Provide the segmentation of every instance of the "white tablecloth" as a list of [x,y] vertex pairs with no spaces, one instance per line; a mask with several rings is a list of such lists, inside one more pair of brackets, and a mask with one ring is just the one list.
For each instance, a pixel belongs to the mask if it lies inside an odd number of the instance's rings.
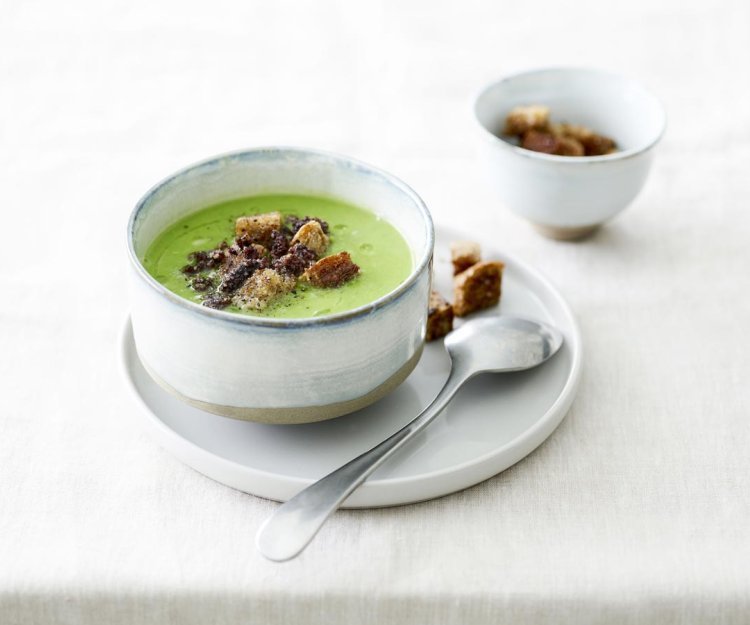
[[[478,2],[107,2],[4,2],[0,4],[0,171],[2,204],[0,482],[0,623],[130,623],[483,624],[512,623],[750,623],[750,211],[750,5],[746,2]],[[128,309],[123,227],[134,202],[153,182],[184,165],[222,151],[267,144],[294,144],[337,150],[386,167],[416,187],[442,224],[468,214],[474,226],[547,274],[569,300],[580,321],[586,348],[584,378],[571,413],[549,441],[514,468],[472,489],[435,501],[400,508],[337,513],[300,559],[282,565],[266,562],[253,548],[254,531],[277,504],[230,490],[179,464],[142,432],[118,371],[116,341]],[[545,241],[498,203],[478,172],[470,97],[482,84],[512,70],[551,64],[596,65],[638,77],[665,102],[670,122],[648,185],[632,207],[588,241],[576,244]]]

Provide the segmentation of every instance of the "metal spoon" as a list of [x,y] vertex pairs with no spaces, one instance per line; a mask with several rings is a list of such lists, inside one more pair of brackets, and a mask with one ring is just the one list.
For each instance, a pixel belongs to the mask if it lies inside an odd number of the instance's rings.
[[477,319],[466,323],[445,337],[445,345],[452,362],[450,374],[444,386],[430,405],[409,423],[387,439],[311,485],[283,504],[263,523],[256,537],[256,546],[265,557],[274,561],[284,561],[294,558],[307,546],[328,518],[367,477],[400,447],[431,423],[465,382],[479,373],[520,371],[534,367],[544,362],[556,353],[564,341],[560,331],[546,324],[514,317],[498,316]]

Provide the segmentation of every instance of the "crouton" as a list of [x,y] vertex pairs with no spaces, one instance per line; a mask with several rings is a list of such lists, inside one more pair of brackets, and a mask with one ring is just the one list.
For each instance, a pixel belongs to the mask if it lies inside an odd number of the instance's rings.
[[430,294],[426,332],[426,341],[432,341],[447,335],[453,328],[454,311],[452,305],[447,301],[437,292],[433,290]]
[[530,130],[535,129],[542,130],[547,128],[549,122],[550,108],[540,105],[530,105],[528,106],[520,106],[513,108],[507,116],[503,133],[507,135],[521,135]]
[[530,130],[523,134],[521,145],[524,149],[550,154],[554,154],[557,149],[559,139],[551,133],[534,130]]
[[[567,129],[570,125],[565,123],[555,122],[550,122],[547,127],[546,131],[551,134],[558,138],[567,136]],[[574,136],[573,134],[569,136]]]
[[292,246],[297,243],[301,243],[314,252],[317,256],[322,256],[327,248],[329,243],[329,238],[325,233],[319,222],[313,220],[302,225],[294,236],[291,242]]
[[468,241],[456,241],[451,243],[450,248],[454,275],[460,273],[481,260],[481,249],[479,243]]
[[585,156],[585,151],[581,143],[577,140],[573,138],[554,134],[550,132],[543,132],[535,130],[531,130],[523,135],[521,147],[533,151],[564,156]]
[[617,148],[615,141],[608,137],[593,132],[583,140],[579,139],[585,151],[585,156],[596,156],[609,154],[615,152]]
[[327,288],[336,288],[356,276],[360,270],[359,266],[352,262],[349,252],[344,251],[337,254],[326,257],[318,261],[304,272],[303,277],[315,286]]
[[462,317],[475,311],[493,306],[499,302],[501,291],[502,272],[504,267],[503,263],[496,261],[485,261],[476,264],[454,277],[454,297],[453,308],[456,316]]
[[557,139],[557,147],[553,154],[564,156],[574,156],[576,157],[585,155],[585,150],[582,144],[576,139],[569,137],[562,137]]
[[239,217],[235,222],[235,233],[238,238],[242,237],[243,239],[269,247],[272,245],[272,232],[280,230],[282,225],[282,218],[280,212],[272,212],[263,214]]
[[264,310],[272,301],[294,289],[296,281],[293,277],[282,274],[272,269],[261,269],[252,274],[241,287],[233,299],[233,303],[238,307],[244,310]]
[[559,124],[550,124],[550,131],[557,136],[576,140],[582,147],[586,156],[594,156],[612,153],[616,150],[616,145],[615,141],[608,137],[595,133],[587,127],[580,125],[563,123]]

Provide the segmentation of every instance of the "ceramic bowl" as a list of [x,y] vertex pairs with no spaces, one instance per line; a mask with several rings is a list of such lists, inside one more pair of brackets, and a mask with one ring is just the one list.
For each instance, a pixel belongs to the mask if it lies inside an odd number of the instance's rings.
[[[544,235],[564,239],[577,238],[586,235],[627,207],[642,189],[651,167],[654,150],[664,131],[666,122],[665,112],[657,99],[634,80],[599,70],[575,68],[553,68],[535,70],[506,77],[485,87],[475,99],[474,114],[481,130],[483,150],[482,159],[489,180],[504,204],[517,214],[528,220]],[[615,140],[620,148],[617,152],[604,156],[568,157],[535,152],[521,148],[501,137],[506,116],[513,107],[530,104],[542,104],[550,107],[552,120],[584,125]]]
[[[264,148],[220,156],[179,171],[150,190],[136,205],[128,224],[133,332],[140,360],[154,380],[185,402],[214,414],[269,423],[304,423],[332,418],[362,408],[388,393],[406,378],[419,360],[423,346],[428,305],[434,233],[429,211],[414,191],[392,175],[346,157],[318,151],[290,148]],[[209,205],[245,196],[275,193],[327,196],[367,208],[395,226],[407,241],[413,255],[413,269],[408,278],[392,292],[366,305],[346,312],[307,319],[260,318],[207,308],[176,295],[157,282],[143,267],[141,260],[153,238],[177,220]]]

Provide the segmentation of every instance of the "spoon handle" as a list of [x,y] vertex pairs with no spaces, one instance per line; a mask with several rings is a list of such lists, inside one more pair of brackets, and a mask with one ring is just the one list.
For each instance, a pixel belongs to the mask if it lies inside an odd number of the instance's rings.
[[398,449],[430,423],[445,407],[460,387],[472,374],[455,368],[455,363],[445,384],[431,404],[404,427],[377,445],[311,485],[283,504],[263,523],[256,537],[256,546],[265,557],[274,561],[285,561],[293,558],[303,551],[329,517],[357,487],[363,483],[370,474]]

